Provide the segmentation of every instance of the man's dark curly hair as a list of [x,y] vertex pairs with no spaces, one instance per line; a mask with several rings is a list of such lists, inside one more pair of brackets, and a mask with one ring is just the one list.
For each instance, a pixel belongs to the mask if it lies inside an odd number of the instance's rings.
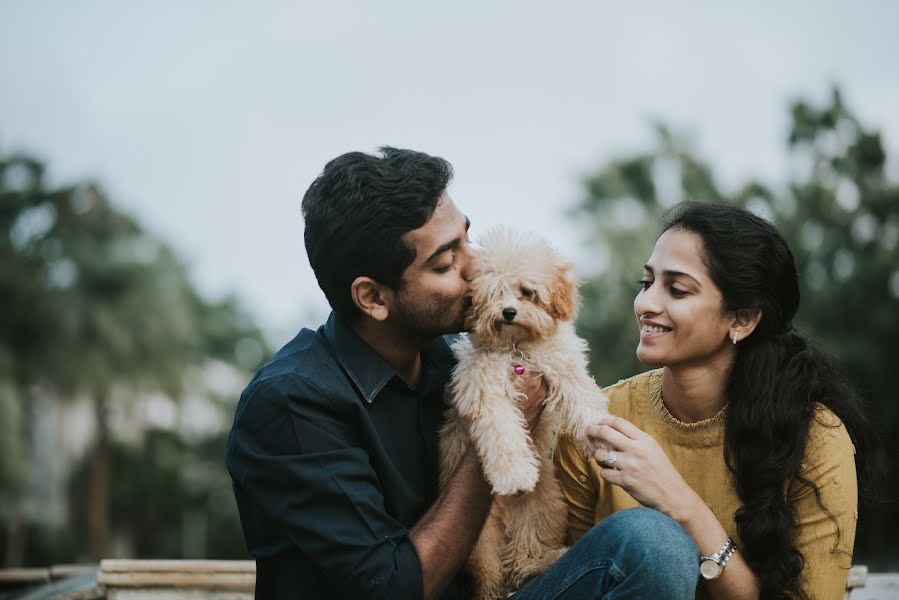
[[353,151],[331,160],[305,193],[302,203],[302,211],[305,224],[304,240],[309,260],[320,286],[336,314],[348,321],[355,321],[360,314],[351,297],[351,284],[358,276],[368,276],[393,289],[402,289],[402,273],[415,260],[415,249],[402,240],[404,234],[424,225],[431,217],[453,174],[451,165],[443,159],[411,150],[381,147],[377,156]]

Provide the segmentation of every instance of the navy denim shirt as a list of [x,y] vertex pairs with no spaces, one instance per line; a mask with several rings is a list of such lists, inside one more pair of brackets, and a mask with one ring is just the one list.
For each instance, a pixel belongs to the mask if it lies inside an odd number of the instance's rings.
[[[437,433],[444,411],[443,389],[455,360],[445,339],[439,337],[423,353],[424,371],[417,387],[413,389],[369,346],[333,314],[318,331],[303,330],[260,369],[241,396],[224,456],[230,472],[248,550],[257,562],[256,598],[260,599],[417,599],[423,597],[421,565],[407,534],[437,497],[438,465]],[[444,598],[462,598],[461,576],[456,577]]]

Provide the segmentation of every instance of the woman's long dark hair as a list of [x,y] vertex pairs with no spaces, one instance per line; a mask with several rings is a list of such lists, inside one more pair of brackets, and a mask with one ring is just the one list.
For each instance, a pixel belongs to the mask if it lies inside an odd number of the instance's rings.
[[783,237],[773,225],[746,210],[727,205],[690,202],[676,206],[665,219],[663,230],[680,229],[696,233],[703,241],[704,263],[723,297],[724,311],[760,307],[763,317],[753,333],[738,344],[735,361],[730,370],[726,390],[728,402],[724,450],[742,506],[735,515],[744,558],[758,578],[762,599],[806,598],[799,585],[804,558],[794,544],[797,518],[785,491],[789,482],[795,479],[812,488],[820,503],[819,490],[799,472],[817,402],[827,407],[842,420],[856,448],[856,463],[859,488],[864,496],[869,490],[873,458],[877,447],[876,436],[860,400],[832,358],[817,348],[793,328],[792,320],[799,306],[800,292],[794,257]]

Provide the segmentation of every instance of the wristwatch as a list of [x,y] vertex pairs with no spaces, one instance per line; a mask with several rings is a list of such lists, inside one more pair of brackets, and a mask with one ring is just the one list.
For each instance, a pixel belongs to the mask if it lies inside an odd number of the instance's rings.
[[736,545],[732,539],[729,537],[723,547],[717,552],[709,556],[700,556],[700,573],[703,578],[707,580],[712,580],[718,578],[723,571],[727,563],[736,550]]

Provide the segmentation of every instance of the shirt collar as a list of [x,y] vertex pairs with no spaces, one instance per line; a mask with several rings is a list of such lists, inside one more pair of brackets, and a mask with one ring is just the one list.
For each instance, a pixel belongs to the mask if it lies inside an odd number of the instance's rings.
[[368,403],[372,401],[388,382],[397,374],[395,370],[349,326],[332,312],[327,321],[324,328],[324,334],[334,350],[337,359],[340,364]]
[[[367,403],[371,403],[389,381],[395,377],[399,377],[395,370],[347,324],[332,312],[324,326],[324,335],[332,347],[338,361],[363,396]],[[448,371],[455,362],[450,348],[451,340],[450,336],[439,336],[422,351],[423,368],[434,367],[442,368]]]

